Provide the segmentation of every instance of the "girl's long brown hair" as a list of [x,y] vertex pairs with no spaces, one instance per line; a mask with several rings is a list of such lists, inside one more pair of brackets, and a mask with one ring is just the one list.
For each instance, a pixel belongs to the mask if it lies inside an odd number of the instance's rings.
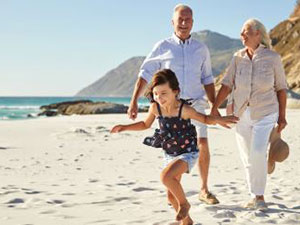
[[180,91],[179,84],[179,83],[175,74],[172,70],[168,69],[164,69],[157,71],[152,78],[151,82],[145,95],[152,103],[154,101],[153,92],[153,88],[159,85],[169,83],[169,87],[174,91]]

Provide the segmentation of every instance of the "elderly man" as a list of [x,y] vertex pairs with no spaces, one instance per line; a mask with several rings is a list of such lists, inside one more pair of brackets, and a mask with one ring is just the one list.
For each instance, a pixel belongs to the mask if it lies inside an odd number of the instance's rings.
[[[202,43],[192,38],[190,34],[193,24],[193,13],[191,8],[186,5],[179,4],[174,9],[172,21],[174,32],[171,37],[158,42],[142,64],[135,87],[128,112],[129,117],[134,120],[137,116],[138,108],[137,103],[138,99],[142,94],[148,82],[150,82],[153,75],[156,71],[164,68],[172,70],[177,76],[180,86],[180,98],[191,100],[193,107],[198,111],[203,113],[208,104],[204,98],[206,94],[210,102],[213,104],[215,100],[215,90],[211,67],[210,55],[207,47]],[[193,121],[197,131],[197,139],[200,152],[199,161],[199,171],[202,181],[202,186],[199,195],[200,200],[208,204],[215,204],[219,203],[216,197],[210,193],[207,187],[210,158],[207,136],[207,126],[198,122]]]

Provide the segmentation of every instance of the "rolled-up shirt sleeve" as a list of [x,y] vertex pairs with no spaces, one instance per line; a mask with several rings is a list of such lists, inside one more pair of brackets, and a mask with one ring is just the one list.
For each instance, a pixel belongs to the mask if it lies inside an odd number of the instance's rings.
[[231,62],[227,68],[225,72],[225,74],[221,83],[221,84],[226,86],[230,88],[231,89],[233,88],[234,82],[234,76],[236,72],[236,56],[232,56],[234,57],[232,58]]
[[274,87],[275,85],[275,91],[278,91],[284,89],[288,89],[286,79],[285,73],[282,62],[281,61],[280,55],[277,55],[274,60],[274,64],[275,82]]
[[203,55],[204,56],[203,63],[201,69],[201,83],[204,85],[206,85],[214,83],[214,78],[212,74],[211,62],[210,55],[209,51],[207,47],[205,47],[204,50],[205,51]]
[[145,80],[149,83],[151,81],[153,74],[161,68],[160,55],[160,46],[161,42],[159,42],[155,44],[152,50],[148,55],[141,66],[138,76],[139,77],[143,78]]

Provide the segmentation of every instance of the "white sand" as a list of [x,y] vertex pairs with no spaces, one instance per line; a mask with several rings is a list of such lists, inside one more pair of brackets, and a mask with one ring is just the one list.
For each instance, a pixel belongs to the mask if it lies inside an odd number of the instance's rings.
[[[109,130],[114,123],[130,123],[126,115],[115,115],[74,116],[66,117],[43,118],[21,121],[0,121],[0,224],[7,225],[81,224],[150,224],[154,225],[167,224],[179,224],[174,222],[175,212],[167,204],[164,187],[160,182],[159,174],[162,168],[162,151],[141,144],[144,137],[153,133],[154,128],[143,132],[129,132],[118,134],[109,134]],[[183,177],[183,186],[192,206],[190,214],[196,224],[300,224],[300,110],[288,110],[288,126],[283,133],[283,138],[289,143],[291,151],[288,160],[281,164],[277,164],[275,172],[269,177],[265,197],[270,209],[265,213],[246,210],[241,207],[249,198],[245,180],[245,175],[236,146],[234,135],[234,130],[226,130],[220,127],[210,127],[209,132],[211,155],[211,161],[209,181],[211,192],[216,193],[222,204],[209,206],[202,203],[197,199],[200,183],[197,166],[191,173]],[[144,118],[146,114],[140,114],[138,118]]]

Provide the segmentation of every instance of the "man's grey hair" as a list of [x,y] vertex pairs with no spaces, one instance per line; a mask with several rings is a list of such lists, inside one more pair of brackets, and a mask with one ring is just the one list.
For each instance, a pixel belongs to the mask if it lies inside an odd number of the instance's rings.
[[174,18],[175,13],[180,9],[189,10],[193,16],[193,12],[190,6],[183,4],[178,4],[174,7],[173,16]]

